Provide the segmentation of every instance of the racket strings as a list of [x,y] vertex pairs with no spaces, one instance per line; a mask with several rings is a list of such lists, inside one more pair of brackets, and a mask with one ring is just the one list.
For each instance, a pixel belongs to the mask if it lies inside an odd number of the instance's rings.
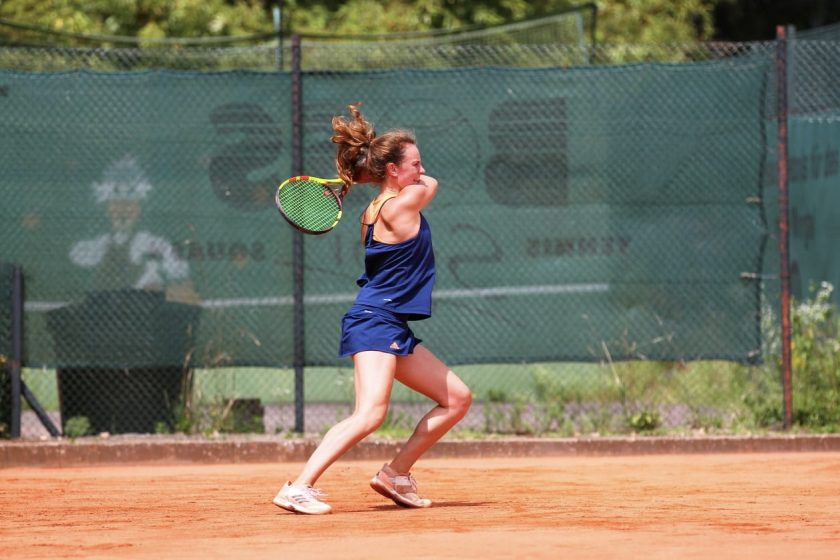
[[288,184],[279,191],[279,202],[283,211],[289,219],[303,229],[315,232],[326,231],[332,228],[340,217],[341,207],[333,192],[326,186],[314,181],[304,180]]

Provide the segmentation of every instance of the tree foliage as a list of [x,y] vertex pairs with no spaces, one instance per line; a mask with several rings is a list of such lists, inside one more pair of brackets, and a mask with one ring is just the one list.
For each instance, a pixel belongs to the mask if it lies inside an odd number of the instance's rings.
[[[168,37],[206,37],[246,35],[271,30],[271,18],[267,19],[265,5],[255,0],[58,0],[47,1],[19,0],[0,0],[0,18],[18,23],[36,26],[60,33],[87,35],[134,37],[140,39],[150,39]],[[20,30],[0,27],[0,32],[8,42],[22,36],[31,40],[33,33]]]
[[801,30],[824,26],[840,21],[840,11],[837,0],[717,0],[714,13],[716,33],[717,38],[735,41],[762,40],[771,40],[775,38],[776,25],[792,25]]
[[[353,35],[438,30],[479,25],[495,25],[554,13],[587,3],[583,0],[105,0],[0,0],[0,18],[64,33],[133,37],[143,39],[170,37],[222,37],[270,33],[273,28],[272,10],[282,3],[282,24],[284,35],[299,32]],[[792,22],[775,20],[790,16],[783,0],[598,0],[593,2],[597,7],[597,41],[602,44],[659,44],[732,39],[745,40],[764,38],[748,36],[750,32],[763,34],[777,24]],[[830,23],[830,11],[827,7],[834,0],[805,0],[795,9],[798,25]],[[0,38],[7,42],[18,40],[27,32],[0,25]]]
[[[382,2],[371,0],[350,0],[346,2],[318,0],[286,0],[284,15],[287,28],[302,32],[329,32],[338,34],[400,32],[451,28],[476,25],[494,25],[552,14],[583,5],[583,2],[566,0],[494,0],[479,2],[452,0],[393,0]],[[716,0],[683,0],[676,2],[669,0],[600,0],[596,2],[598,30],[597,39],[600,43],[656,42],[661,43],[691,42],[708,38],[713,32],[712,14]]]

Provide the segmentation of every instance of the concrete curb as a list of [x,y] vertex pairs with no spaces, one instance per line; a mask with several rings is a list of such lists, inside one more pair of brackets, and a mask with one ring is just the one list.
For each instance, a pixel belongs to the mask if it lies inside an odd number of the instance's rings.
[[[285,439],[266,437],[227,437],[215,439],[157,436],[117,436],[109,438],[62,439],[43,441],[0,441],[0,468],[33,467],[73,467],[118,464],[224,464],[305,461],[318,443],[319,438]],[[516,438],[477,440],[445,439],[434,446],[425,456],[443,458],[456,457],[475,458],[562,456],[621,456],[655,454],[819,452],[840,452],[840,435],[768,435],[762,436],[662,437]],[[398,448],[401,442],[390,440],[365,440],[350,451],[345,458],[353,460],[387,460]]]

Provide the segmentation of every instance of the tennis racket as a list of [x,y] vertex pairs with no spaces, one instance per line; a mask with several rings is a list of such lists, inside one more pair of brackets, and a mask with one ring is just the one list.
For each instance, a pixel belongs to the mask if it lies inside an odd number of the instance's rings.
[[304,233],[317,235],[326,233],[334,228],[342,217],[343,182],[339,179],[326,179],[308,176],[295,176],[286,180],[278,187],[275,197],[275,204],[280,213],[292,227]]

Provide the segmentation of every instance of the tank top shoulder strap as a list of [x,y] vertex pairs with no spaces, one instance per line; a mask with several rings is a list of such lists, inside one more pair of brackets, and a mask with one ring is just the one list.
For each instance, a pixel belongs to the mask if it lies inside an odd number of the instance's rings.
[[378,219],[381,210],[384,204],[390,200],[396,197],[396,195],[391,195],[380,200],[372,202],[363,212],[361,218],[361,234],[363,243],[367,245],[373,237],[373,227]]
[[[382,207],[388,201],[396,197],[396,195],[390,195],[380,200],[372,202],[363,212],[361,219],[361,224],[368,226],[373,225],[377,220]],[[367,216],[370,216],[370,221],[366,221]]]

